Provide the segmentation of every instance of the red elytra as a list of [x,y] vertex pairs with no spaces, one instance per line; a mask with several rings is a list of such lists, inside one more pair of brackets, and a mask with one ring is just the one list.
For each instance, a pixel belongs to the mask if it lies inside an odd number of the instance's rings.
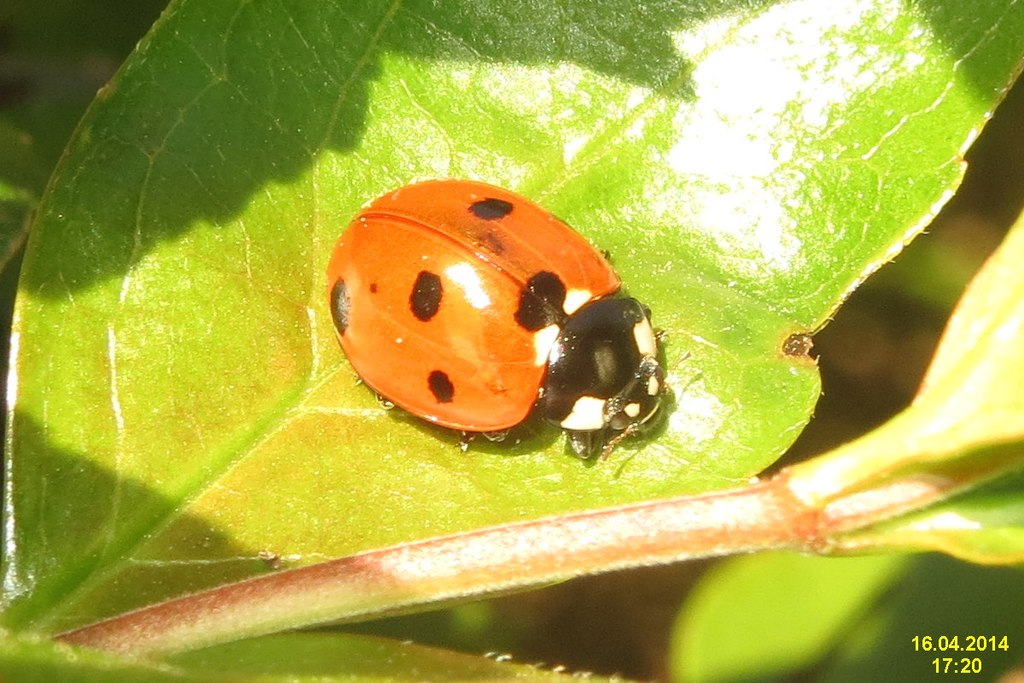
[[501,431],[522,422],[534,407],[546,372],[547,356],[560,325],[544,310],[553,298],[548,291],[563,286],[560,315],[569,316],[589,301],[616,293],[621,282],[607,261],[583,237],[538,205],[505,189],[461,179],[414,183],[382,196],[361,210],[337,242],[328,267],[328,293],[340,343],[357,374],[380,395],[419,417],[450,428],[476,432]]

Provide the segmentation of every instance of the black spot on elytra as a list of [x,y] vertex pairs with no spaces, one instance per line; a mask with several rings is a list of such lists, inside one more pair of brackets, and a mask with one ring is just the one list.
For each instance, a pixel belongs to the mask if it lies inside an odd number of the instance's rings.
[[377,283],[374,282],[369,285],[369,289],[370,293],[374,294],[378,292],[378,287]]
[[427,322],[438,312],[443,294],[443,289],[440,277],[436,274],[428,271],[421,271],[416,277],[410,297],[410,307],[414,316],[421,321]]
[[563,307],[566,295],[566,287],[556,274],[542,270],[530,278],[521,292],[517,309],[515,313],[515,320],[521,326],[531,332],[540,330],[553,323],[561,324],[566,318]]
[[477,217],[486,220],[497,220],[503,218],[511,213],[514,207],[512,203],[504,200],[493,198],[488,198],[475,202],[469,206],[469,210]]
[[350,301],[344,280],[339,279],[332,288],[330,298],[330,305],[333,321],[340,334],[344,334],[346,332],[349,322]]
[[453,400],[454,392],[454,387],[448,375],[442,371],[438,370],[433,370],[428,377],[428,386],[437,403],[449,403]]

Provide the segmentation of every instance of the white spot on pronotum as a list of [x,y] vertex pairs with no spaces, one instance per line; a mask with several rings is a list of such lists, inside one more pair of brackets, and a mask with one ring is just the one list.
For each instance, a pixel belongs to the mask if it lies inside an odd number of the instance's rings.
[[647,390],[648,395],[652,396],[656,396],[660,393],[661,389],[661,385],[657,378],[653,376],[648,379]]
[[533,339],[535,350],[535,365],[542,366],[548,363],[552,348],[560,332],[558,325],[552,324],[534,333]]
[[636,419],[640,414],[640,409],[641,407],[639,403],[629,403],[624,406],[623,411],[628,417]]
[[582,306],[593,299],[593,293],[586,290],[571,289],[566,292],[563,309],[567,315],[571,315],[577,311]]
[[560,424],[562,428],[575,431],[593,431],[605,427],[604,412],[606,400],[589,396],[581,396],[575,403],[571,412]]
[[633,329],[633,334],[637,347],[641,354],[652,356],[656,355],[657,351],[657,345],[656,336],[652,327],[648,319],[644,316],[643,320],[636,324]]

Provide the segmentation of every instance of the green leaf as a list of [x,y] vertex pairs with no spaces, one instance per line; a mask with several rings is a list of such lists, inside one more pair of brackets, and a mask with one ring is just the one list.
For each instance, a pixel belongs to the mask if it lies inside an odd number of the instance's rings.
[[720,564],[703,577],[683,605],[671,640],[673,680],[697,682],[725,681],[729,682],[787,680],[792,674],[809,669],[840,643],[852,623],[862,618],[891,584],[905,572],[906,558],[891,556],[847,558],[822,558],[792,554],[772,553],[731,559]]
[[80,683],[130,683],[141,680],[156,683],[187,681],[212,681],[217,679],[189,675],[187,671],[163,665],[130,660],[82,648],[74,648],[43,639],[12,634],[5,631],[0,633],[0,675],[6,681],[16,681],[20,683],[45,683],[56,680]]
[[865,531],[850,534],[846,542],[863,546],[909,548],[941,551],[974,562],[992,564],[1018,564],[1024,561],[1024,499],[1021,495],[1024,473],[1016,472],[998,478],[989,483],[921,510],[873,526]]
[[[21,683],[64,681],[107,683],[144,681],[151,682],[232,682],[256,681],[267,683],[303,680],[356,682],[360,681],[485,680],[570,681],[570,675],[526,665],[508,663],[505,658],[489,659],[369,637],[338,634],[291,633],[240,642],[176,656],[166,663],[137,659],[129,660],[104,653],[3,633],[0,637],[0,677]],[[610,679],[588,676],[588,680],[603,681]]]
[[[816,329],[857,282],[897,252],[951,193],[962,173],[961,156],[1019,64],[1024,10],[1008,0],[971,4],[872,2],[628,6],[609,1],[569,8],[512,2],[319,4],[181,1],[173,3],[88,112],[49,188],[29,243],[15,323],[13,405],[8,427],[4,593],[6,624],[53,632],[140,605],[236,578],[439,534],[540,516],[736,485],[774,461],[806,423],[818,391],[817,371],[807,357],[782,352],[787,337]],[[380,407],[371,392],[357,384],[335,341],[325,301],[324,267],[336,237],[364,201],[417,178],[469,176],[509,187],[541,202],[610,253],[630,292],[650,305],[665,337],[673,402],[659,431],[622,445],[608,461],[582,462],[567,454],[561,437],[540,424],[527,425],[504,444],[475,444],[468,455],[458,452],[458,436]]]
[[[936,680],[936,658],[941,672],[951,674],[962,666],[968,673],[976,658],[981,670],[980,680],[1011,680],[1020,663],[1020,634],[1024,632],[1024,616],[1015,597],[1024,594],[1024,574],[1018,568],[971,566],[946,557],[931,555],[916,558],[871,610],[848,623],[842,640],[826,660],[820,663],[820,683],[848,683],[882,680],[922,683]],[[947,645],[956,636],[956,649],[939,650],[940,636]],[[932,637],[932,650],[927,650],[921,639],[926,636]],[[951,659],[952,668],[945,672],[943,658]],[[1005,649],[997,647],[1005,639]]]
[[[891,520],[868,517],[868,523],[851,523],[849,532],[833,538],[837,548],[911,547],[941,550],[977,561],[1015,563],[1024,558],[1024,533],[1018,484],[1024,467],[1024,396],[1019,379],[1024,375],[1024,280],[1019,266],[1024,258],[1024,215],[971,284],[955,310],[914,403],[889,423],[832,453],[792,468],[789,485],[803,501],[822,506],[846,496],[854,499],[867,488],[909,491],[915,500],[908,515]],[[956,496],[995,479],[980,490]],[[895,506],[888,516],[904,511]]]
[[[970,566],[941,556],[908,557],[896,555],[848,558],[820,558],[792,555],[770,554],[732,559],[714,568],[700,581],[682,607],[673,636],[672,661],[674,680],[696,683],[731,683],[804,680],[828,683],[863,681],[931,681],[936,679],[935,657],[982,658],[982,680],[996,680],[1019,660],[1019,635],[1024,627],[1024,617],[1015,598],[1024,588],[1024,574],[1019,569]],[[938,650],[938,638],[958,637],[959,650]],[[968,651],[968,638],[986,639],[984,651]],[[1007,635],[1008,650],[993,649],[986,640],[993,635],[997,643]],[[932,638],[932,650],[925,650],[921,638]]]
[[[414,681],[511,680],[559,682],[578,679],[579,675],[569,676],[561,666],[556,670],[546,670],[536,666],[510,663],[508,656],[496,655],[492,658],[467,655],[374,637],[341,634],[305,633],[287,633],[224,645],[174,656],[169,661],[174,664],[213,674],[249,676],[259,680],[268,675],[291,681],[300,676],[318,680]],[[625,679],[597,677],[587,673],[586,679],[602,682]]]

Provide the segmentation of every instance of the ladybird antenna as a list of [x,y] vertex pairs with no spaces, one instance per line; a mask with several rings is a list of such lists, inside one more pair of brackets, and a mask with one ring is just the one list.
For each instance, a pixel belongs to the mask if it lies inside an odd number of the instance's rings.
[[624,429],[620,431],[606,442],[601,451],[601,459],[604,460],[608,458],[611,453],[618,445],[621,441],[634,435],[640,431],[641,423],[631,423]]

